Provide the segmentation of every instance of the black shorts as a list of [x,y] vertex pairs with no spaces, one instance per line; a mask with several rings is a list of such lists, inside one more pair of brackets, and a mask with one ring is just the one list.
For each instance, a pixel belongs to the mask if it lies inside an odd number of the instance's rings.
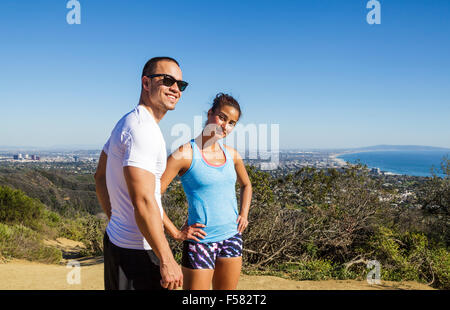
[[105,232],[103,241],[104,247],[104,280],[105,290],[166,290],[160,286],[161,275],[160,274],[159,259],[152,250],[139,250],[122,248],[115,245],[110,241],[107,233]]

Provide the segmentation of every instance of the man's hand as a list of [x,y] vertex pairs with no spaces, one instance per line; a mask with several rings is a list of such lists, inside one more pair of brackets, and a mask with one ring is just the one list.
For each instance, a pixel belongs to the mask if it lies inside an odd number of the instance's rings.
[[179,287],[182,287],[183,283],[183,275],[180,267],[176,262],[176,261],[172,259],[167,262],[161,262],[160,267],[160,271],[162,278],[160,282],[162,287],[171,290],[175,289]]

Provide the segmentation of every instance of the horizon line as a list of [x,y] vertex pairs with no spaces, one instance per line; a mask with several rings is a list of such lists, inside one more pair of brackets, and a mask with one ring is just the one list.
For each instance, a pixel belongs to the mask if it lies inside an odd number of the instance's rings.
[[[0,145],[0,151],[24,150],[28,151],[30,150],[53,151],[101,151],[104,146],[94,145],[84,145],[75,144],[71,145],[65,145],[43,146],[24,146]],[[354,147],[290,147],[280,147],[279,151],[307,150],[347,150],[362,149],[380,147],[401,147],[430,148],[450,150],[450,147],[438,146],[423,145],[405,144],[406,145],[398,144],[378,144],[376,145]],[[246,148],[245,151],[258,151],[258,149],[250,149]],[[268,149],[267,152],[271,152]]]

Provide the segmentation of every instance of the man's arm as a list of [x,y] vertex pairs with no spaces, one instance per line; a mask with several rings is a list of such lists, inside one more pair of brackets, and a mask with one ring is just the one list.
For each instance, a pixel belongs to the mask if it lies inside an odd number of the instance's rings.
[[96,192],[98,200],[103,210],[107,216],[109,221],[111,217],[111,207],[109,195],[107,190],[106,179],[106,173],[107,157],[106,153],[102,150],[99,160],[98,164],[97,169],[94,175],[96,186]]
[[154,195],[155,189],[155,175],[146,170],[131,166],[125,166],[123,169],[125,178],[132,203],[134,207],[136,223],[141,232],[152,248],[160,260],[160,270],[162,278],[161,285],[165,288],[174,289],[182,285],[183,277],[181,269],[175,260],[164,233],[163,224],[161,217],[160,210],[158,206]]

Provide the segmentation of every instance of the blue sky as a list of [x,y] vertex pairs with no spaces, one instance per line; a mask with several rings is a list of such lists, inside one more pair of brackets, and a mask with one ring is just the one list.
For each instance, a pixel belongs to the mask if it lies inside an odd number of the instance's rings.
[[243,113],[242,124],[280,124],[280,148],[338,148],[388,144],[450,146],[450,0],[419,1],[381,0],[381,25],[369,25],[366,21],[366,0],[281,1],[120,1],[81,0],[81,25],[69,25],[66,21],[66,0],[50,1],[29,1],[1,0],[0,5],[0,146],[103,145],[116,122],[139,102],[141,66],[151,57],[165,55],[174,57],[180,62],[184,77],[190,84],[174,111],[167,114],[160,124],[168,145],[177,138],[170,135],[174,124],[184,123],[193,127],[195,115],[205,115],[215,94],[219,92],[228,92],[239,100]]

